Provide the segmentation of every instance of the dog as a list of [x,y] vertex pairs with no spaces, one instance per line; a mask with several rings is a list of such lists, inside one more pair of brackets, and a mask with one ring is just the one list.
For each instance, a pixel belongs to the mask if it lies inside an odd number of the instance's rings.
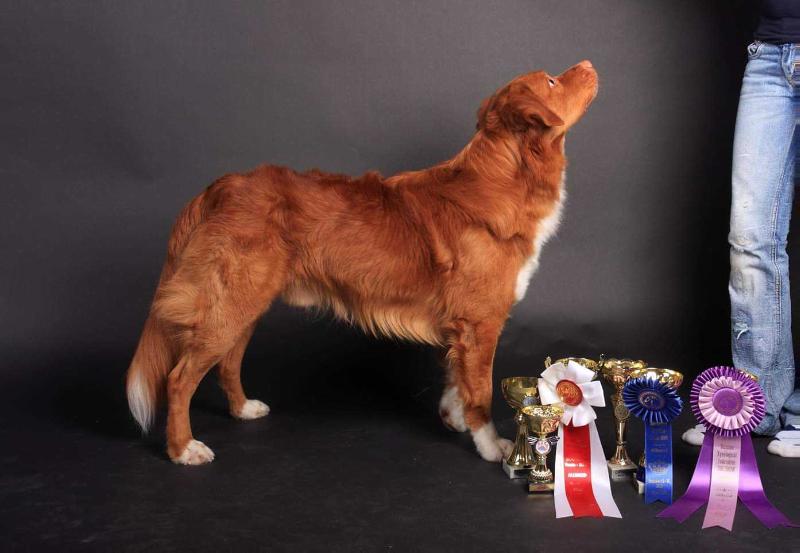
[[185,206],[171,231],[167,254],[147,320],[127,374],[126,387],[130,411],[145,433],[152,424],[159,401],[167,401],[167,454],[173,462],[191,466],[213,461],[213,450],[192,437],[189,415],[190,400],[203,376],[215,365],[233,417],[252,420],[269,414],[268,405],[245,395],[240,379],[241,360],[257,320],[277,298],[293,306],[323,308],[371,333],[416,341],[446,349],[446,384],[440,404],[441,419],[453,431],[470,431],[479,455],[487,461],[499,461],[511,451],[511,442],[498,436],[491,417],[493,359],[499,335],[514,303],[522,299],[539,262],[541,248],[558,226],[564,198],[565,133],[581,118],[598,92],[598,77],[590,61],[581,62],[555,77],[541,70],[516,77],[480,104],[475,135],[454,158],[424,170],[405,172],[386,178],[373,171],[357,178],[313,170],[301,173],[279,166],[262,166],[248,173],[225,175]]

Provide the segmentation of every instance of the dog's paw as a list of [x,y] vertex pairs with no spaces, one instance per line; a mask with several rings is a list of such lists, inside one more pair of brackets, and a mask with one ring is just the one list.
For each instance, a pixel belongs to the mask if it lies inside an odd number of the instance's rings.
[[172,461],[177,464],[188,465],[199,465],[209,463],[215,458],[214,452],[203,443],[197,440],[190,440],[187,445],[179,456],[172,458]]
[[266,416],[270,411],[269,406],[258,400],[251,399],[246,401],[242,407],[237,413],[233,413],[234,417],[244,420],[250,420],[260,418]]
[[442,396],[439,407],[439,414],[445,426],[452,431],[463,432],[467,430],[467,426],[464,419],[463,406],[463,402],[459,396],[458,391],[456,387],[451,387],[446,389]]
[[513,449],[513,442],[507,439],[498,437],[494,442],[485,447],[478,446],[478,452],[484,460],[491,462],[499,462],[508,457]]
[[499,462],[510,454],[513,448],[513,442],[498,436],[493,423],[489,423],[473,433],[473,438],[477,451],[484,460],[491,462]]

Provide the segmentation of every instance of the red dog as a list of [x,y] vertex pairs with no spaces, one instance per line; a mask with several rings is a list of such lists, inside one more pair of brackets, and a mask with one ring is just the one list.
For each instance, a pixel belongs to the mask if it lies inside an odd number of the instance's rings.
[[246,398],[240,380],[240,363],[258,317],[279,297],[291,305],[323,307],[372,333],[404,338],[447,348],[447,385],[440,404],[441,419],[454,430],[470,430],[479,454],[488,461],[499,461],[512,444],[498,436],[490,417],[493,358],[499,334],[514,302],[523,298],[542,246],[557,228],[564,195],[564,134],[582,116],[597,93],[598,78],[590,62],[584,61],[555,78],[541,71],[519,76],[481,103],[475,136],[454,158],[426,170],[405,172],[386,179],[375,172],[356,178],[313,171],[301,174],[283,167],[264,166],[246,174],[228,175],[218,180],[187,205],[176,222],[151,310],[126,378],[130,411],[145,431],[151,426],[158,398],[168,399],[167,452],[175,463],[196,465],[212,461],[214,452],[192,436],[189,418],[190,401],[201,379],[215,364],[233,416],[243,419],[264,417],[270,409],[262,402]]

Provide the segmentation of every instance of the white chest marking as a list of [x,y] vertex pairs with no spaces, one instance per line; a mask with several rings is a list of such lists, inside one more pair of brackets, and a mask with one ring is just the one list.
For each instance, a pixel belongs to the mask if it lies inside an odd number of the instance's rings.
[[533,251],[520,270],[518,274],[515,289],[515,297],[516,301],[521,301],[525,295],[531,278],[538,268],[539,264],[539,256],[542,248],[549,238],[554,235],[559,225],[566,193],[564,187],[565,179],[565,175],[562,175],[559,200],[555,206],[553,212],[539,222],[533,244]]

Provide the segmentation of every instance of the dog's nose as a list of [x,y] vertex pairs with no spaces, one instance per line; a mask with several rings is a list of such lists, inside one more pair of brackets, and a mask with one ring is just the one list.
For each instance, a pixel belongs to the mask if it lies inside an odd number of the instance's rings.
[[588,60],[584,60],[580,62],[579,61],[578,66],[580,66],[589,69],[593,68],[592,62]]

